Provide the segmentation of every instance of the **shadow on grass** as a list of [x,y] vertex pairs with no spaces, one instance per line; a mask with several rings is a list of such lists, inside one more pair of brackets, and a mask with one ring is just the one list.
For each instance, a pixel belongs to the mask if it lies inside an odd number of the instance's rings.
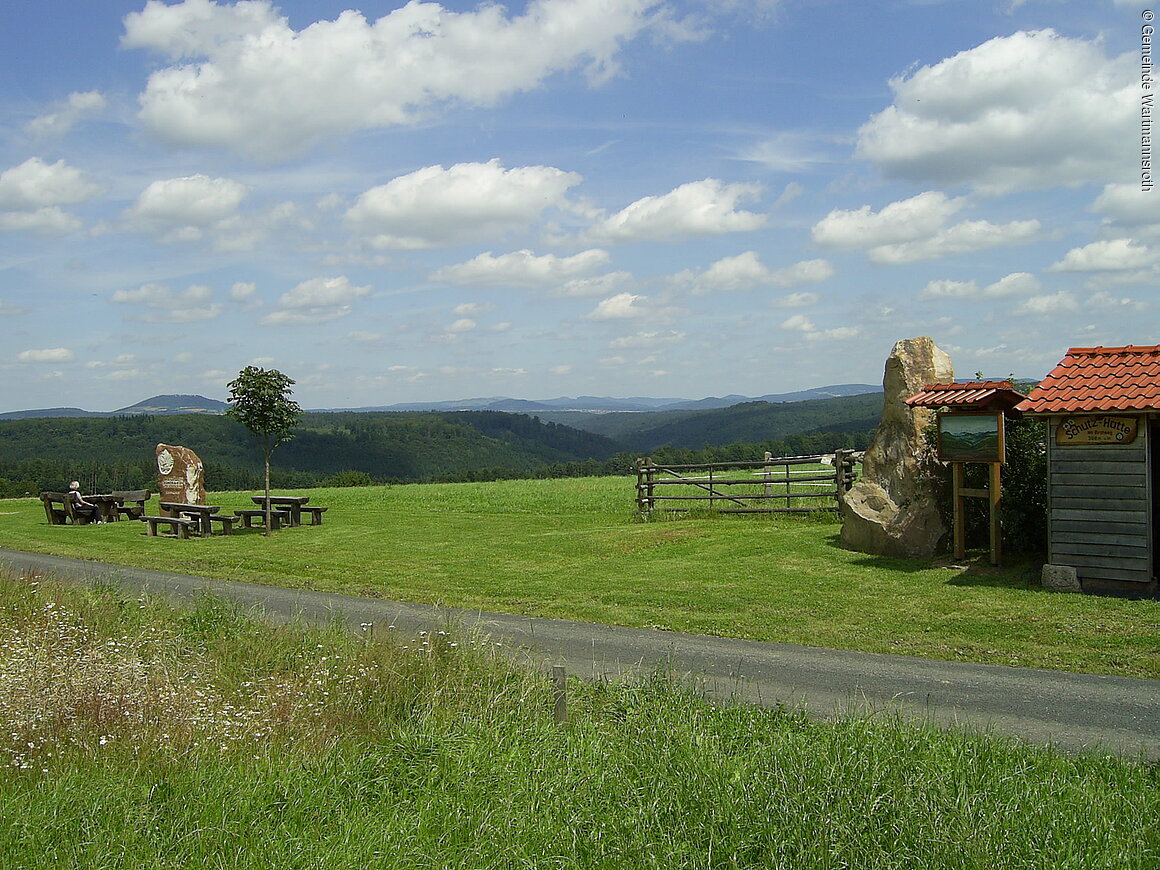
[[[880,570],[913,574],[934,570],[946,570],[949,575],[945,581],[948,586],[974,586],[1040,592],[1046,591],[1039,583],[1039,569],[1041,562],[1023,557],[1010,559],[1007,564],[1000,567],[991,565],[988,551],[970,552],[962,559],[954,559],[946,555],[933,559],[922,559],[861,554],[851,559],[850,564]],[[828,544],[835,549],[845,550],[838,544],[838,536],[834,537]]]

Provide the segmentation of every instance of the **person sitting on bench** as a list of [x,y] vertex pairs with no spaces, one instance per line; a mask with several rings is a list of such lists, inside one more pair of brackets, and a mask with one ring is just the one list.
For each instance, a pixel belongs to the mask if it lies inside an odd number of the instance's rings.
[[101,523],[102,519],[98,506],[87,501],[83,497],[79,491],[79,481],[71,481],[68,496],[74,512],[79,515],[87,516],[90,522]]

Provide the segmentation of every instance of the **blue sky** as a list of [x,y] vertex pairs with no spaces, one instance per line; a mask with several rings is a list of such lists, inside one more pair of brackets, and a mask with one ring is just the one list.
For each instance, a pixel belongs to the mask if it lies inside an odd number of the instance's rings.
[[1160,195],[1141,184],[1146,4],[1115,1],[990,0],[865,3],[842,0],[548,0],[504,6],[451,2],[157,2],[10,0],[0,14],[0,411],[64,405],[108,411],[163,392],[226,397],[226,384],[246,364],[277,368],[296,380],[295,397],[307,408],[332,408],[473,397],[761,395],[842,382],[877,383],[894,341],[927,334],[952,356],[958,376],[1042,376],[1070,346],[1159,343]]

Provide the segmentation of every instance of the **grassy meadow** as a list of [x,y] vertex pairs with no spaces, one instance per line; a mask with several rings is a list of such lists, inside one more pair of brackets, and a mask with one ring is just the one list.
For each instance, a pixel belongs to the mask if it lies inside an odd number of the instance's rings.
[[[570,681],[568,724],[555,724],[548,680],[501,657],[487,638],[474,636],[356,637],[336,627],[273,626],[209,597],[179,611],[152,599],[126,599],[109,586],[57,586],[49,580],[0,572],[0,865],[11,870],[155,868],[496,868],[748,868],[896,870],[1151,870],[1160,864],[1160,766],[1093,754],[1066,755],[993,736],[951,733],[881,717],[820,723],[793,712],[703,702],[661,675],[632,684]],[[158,549],[188,546],[182,541],[149,541]],[[72,530],[77,538],[123,529]],[[281,541],[325,531],[286,532]]]
[[[313,504],[330,507],[322,526],[281,530],[266,538],[257,530],[186,541],[145,537],[143,524],[127,522],[81,527],[47,525],[39,499],[0,500],[0,546],[220,578],[501,612],[694,632],[824,647],[1107,674],[1160,677],[1160,602],[1045,593],[1038,585],[1038,564],[1017,564],[995,571],[981,557],[964,566],[875,557],[838,548],[839,525],[833,518],[686,515],[640,521],[635,515],[633,479],[613,477],[309,490]],[[209,500],[227,512],[251,505],[249,493],[213,493]]]

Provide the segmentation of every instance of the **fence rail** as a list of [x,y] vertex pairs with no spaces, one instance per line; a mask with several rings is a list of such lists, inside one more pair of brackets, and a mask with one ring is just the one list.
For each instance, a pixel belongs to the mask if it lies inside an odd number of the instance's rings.
[[670,507],[663,504],[669,502],[694,502],[720,513],[799,513],[837,509],[839,495],[851,487],[855,479],[855,453],[851,450],[840,450],[835,453],[806,456],[774,457],[767,452],[763,460],[724,462],[688,465],[655,463],[652,458],[637,460],[636,502],[639,513],[648,514],[654,510],[687,511],[690,507]]

